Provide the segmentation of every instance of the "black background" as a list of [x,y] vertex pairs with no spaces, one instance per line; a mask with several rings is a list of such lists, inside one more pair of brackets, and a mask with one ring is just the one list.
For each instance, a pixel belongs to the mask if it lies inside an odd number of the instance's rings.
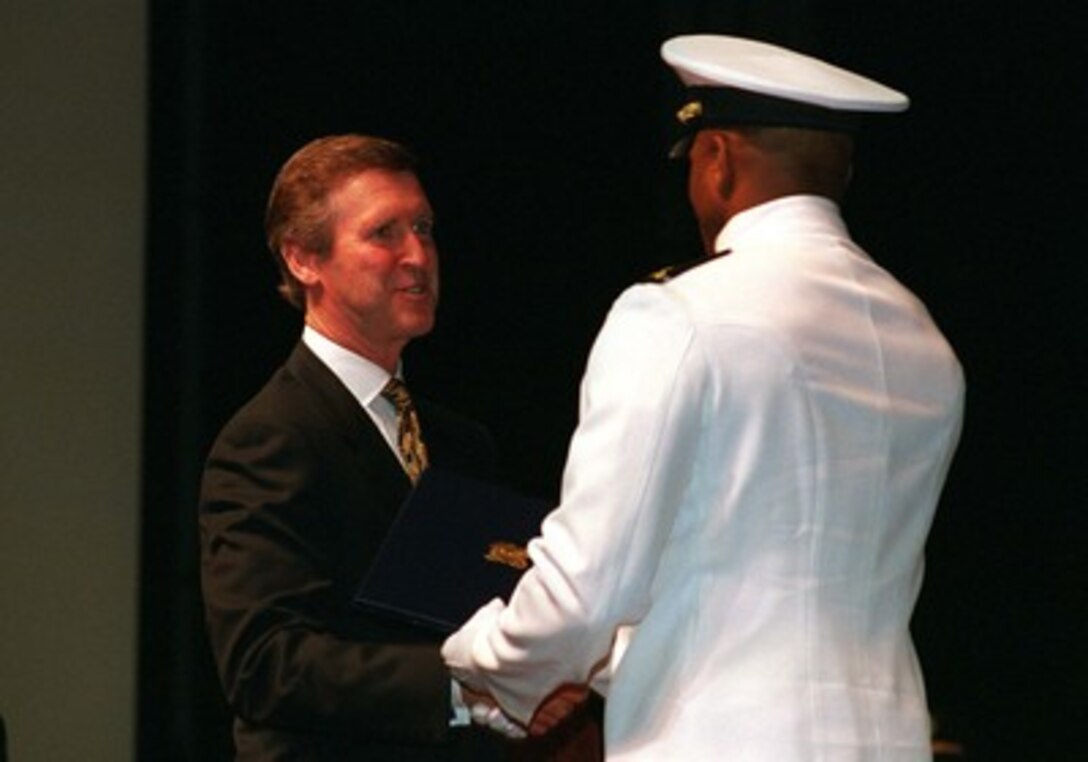
[[415,148],[438,220],[444,296],[436,332],[408,347],[404,362],[415,389],[485,421],[500,442],[506,481],[518,488],[553,497],[576,416],[577,385],[590,344],[614,296],[649,270],[697,255],[697,236],[683,193],[684,167],[663,159],[679,88],[657,55],[661,41],[676,33],[738,33],[795,47],[885,81],[913,97],[907,114],[877,121],[860,139],[856,177],[843,211],[857,240],[923,298],[959,353],[968,379],[968,409],[963,438],[930,541],[927,579],[914,624],[934,712],[977,760],[1077,759],[1086,745],[1077,719],[1086,672],[1083,580],[1084,481],[1081,468],[1084,251],[1084,59],[1071,2],[1016,7],[972,2],[544,2],[402,0],[341,2],[163,0],[151,4],[151,81],[145,463],[139,749],[142,760],[225,759],[227,720],[201,630],[194,511],[201,461],[218,428],[284,358],[300,332],[299,316],[279,299],[261,225],[265,195],[282,160],[314,136],[351,131],[385,135]]

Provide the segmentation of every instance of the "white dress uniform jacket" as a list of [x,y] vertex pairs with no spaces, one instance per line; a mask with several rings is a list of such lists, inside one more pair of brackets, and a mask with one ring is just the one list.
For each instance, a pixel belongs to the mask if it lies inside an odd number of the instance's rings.
[[[662,284],[636,284],[617,299],[593,348],[583,382],[580,421],[571,443],[560,503],[529,548],[533,563],[506,608],[493,601],[447,642],[444,652],[455,673],[486,687],[514,717],[526,722],[542,699],[560,683],[585,681],[612,655],[604,731],[608,760],[846,760],[867,762],[929,759],[928,715],[923,680],[907,627],[922,580],[924,543],[960,430],[964,388],[960,365],[923,305],[852,242],[834,203],[819,197],[793,195],[734,216],[716,242],[731,251]],[[627,647],[612,649],[619,631]]]

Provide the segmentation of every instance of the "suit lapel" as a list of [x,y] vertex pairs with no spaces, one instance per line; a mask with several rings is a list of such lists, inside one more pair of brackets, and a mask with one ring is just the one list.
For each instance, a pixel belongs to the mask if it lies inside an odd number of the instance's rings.
[[316,411],[327,428],[342,435],[348,447],[359,454],[362,465],[371,475],[373,479],[382,481],[399,492],[404,492],[410,482],[399,462],[375,424],[348,389],[336,376],[303,342],[299,342],[288,359],[285,366],[289,374],[305,387],[315,401]]

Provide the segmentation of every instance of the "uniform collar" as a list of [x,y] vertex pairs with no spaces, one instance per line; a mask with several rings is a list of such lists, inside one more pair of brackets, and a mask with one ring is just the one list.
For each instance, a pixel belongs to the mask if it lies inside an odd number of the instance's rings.
[[813,195],[793,195],[775,199],[745,210],[730,219],[715,239],[715,251],[738,250],[747,241],[755,237],[791,235],[808,230],[828,232],[841,236],[848,235],[841,218],[838,204],[826,197]]

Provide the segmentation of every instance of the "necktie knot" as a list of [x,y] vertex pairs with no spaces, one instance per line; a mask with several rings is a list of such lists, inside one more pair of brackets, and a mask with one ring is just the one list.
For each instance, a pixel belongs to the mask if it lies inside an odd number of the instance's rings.
[[380,393],[393,404],[397,411],[398,417],[413,407],[411,396],[405,384],[399,378],[391,377]]
[[407,388],[400,379],[392,377],[382,390],[381,394],[393,404],[397,412],[397,446],[406,472],[414,484],[428,465],[428,455],[422,436],[418,415]]

